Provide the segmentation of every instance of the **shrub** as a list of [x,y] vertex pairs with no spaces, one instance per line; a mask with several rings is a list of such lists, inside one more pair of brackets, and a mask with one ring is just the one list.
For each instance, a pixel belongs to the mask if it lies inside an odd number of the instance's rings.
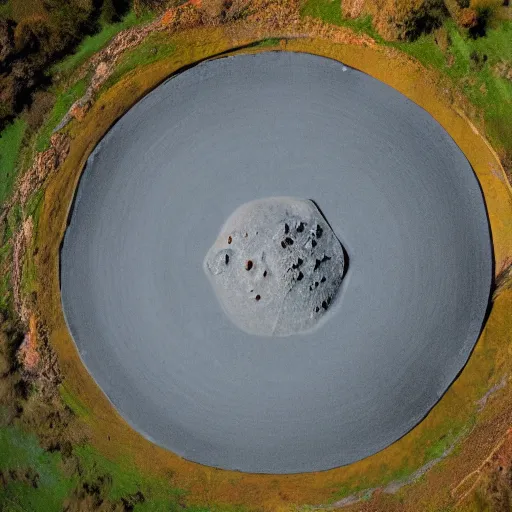
[[24,110],[24,118],[31,129],[35,131],[41,127],[46,117],[51,110],[55,102],[55,95],[47,91],[38,91],[33,94],[31,105]]
[[13,28],[13,23],[5,19],[0,19],[0,66],[3,67],[8,60],[12,57],[14,51]]
[[50,38],[50,29],[45,19],[41,16],[33,16],[24,20],[17,25],[14,31],[14,42],[15,48],[18,54],[34,53],[38,51],[42,48],[45,48]]

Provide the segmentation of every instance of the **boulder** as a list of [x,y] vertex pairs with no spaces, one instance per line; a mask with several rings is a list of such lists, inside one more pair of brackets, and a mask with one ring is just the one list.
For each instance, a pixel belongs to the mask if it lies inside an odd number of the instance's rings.
[[289,197],[273,197],[249,202],[236,209],[223,226],[218,237],[204,259],[204,269],[226,314],[240,329],[251,334],[266,336],[288,336],[313,329],[331,307],[341,285],[346,264],[343,247],[326,220],[313,201]]

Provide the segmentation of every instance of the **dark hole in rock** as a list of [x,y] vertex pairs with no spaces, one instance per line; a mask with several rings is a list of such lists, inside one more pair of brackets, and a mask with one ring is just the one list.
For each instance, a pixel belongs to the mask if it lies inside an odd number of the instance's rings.
[[294,269],[298,269],[303,263],[303,260],[299,257],[297,260],[297,263],[292,265],[293,270]]
[[318,305],[315,309],[315,312],[319,312],[319,308]]
[[294,242],[292,238],[288,237],[285,240],[285,242],[289,245],[293,245]]
[[315,282],[315,284],[314,282],[315,288],[319,286],[319,282]]
[[296,229],[299,233],[304,231],[304,223],[302,222],[300,222]]
[[225,256],[225,264],[228,265],[229,261],[229,256],[227,253]]
[[230,235],[228,238],[228,244],[231,244],[232,242],[232,238]]
[[299,274],[297,278],[298,281],[301,281],[303,279],[304,275],[302,272],[299,272]]
[[289,232],[289,226],[286,222],[285,224],[285,234],[288,234]]
[[263,273],[263,277],[266,277],[267,276],[267,272],[266,269]]
[[314,270],[317,270],[320,266],[323,263],[327,261],[331,260],[331,257],[324,255],[322,259],[321,260],[317,259],[316,258]]
[[322,277],[320,282],[322,282],[322,283],[326,281],[326,279],[324,275],[323,277]]
[[326,310],[327,310],[328,305],[326,301],[323,301],[322,304],[321,303],[323,309]]
[[287,246],[285,241],[283,241],[285,240],[281,241],[281,246],[284,248],[288,247]]
[[317,243],[315,240],[312,240],[312,247],[316,247]]
[[258,295],[256,295],[255,300],[258,301],[262,298],[261,297],[258,293]]
[[320,225],[317,225],[316,230],[316,236],[317,238],[321,238],[322,234],[323,234],[323,230]]
[[253,266],[253,264],[252,260],[248,260],[246,263],[245,267],[247,271],[251,270]]

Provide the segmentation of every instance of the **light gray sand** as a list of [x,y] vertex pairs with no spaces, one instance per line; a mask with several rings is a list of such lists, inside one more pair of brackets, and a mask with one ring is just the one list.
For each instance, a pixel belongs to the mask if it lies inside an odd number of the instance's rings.
[[[112,129],[91,156],[83,176],[61,254],[62,299],[67,322],[86,367],[125,419],[146,437],[184,457],[205,464],[251,472],[286,473],[328,469],[352,462],[381,450],[411,429],[434,405],[464,365],[479,334],[488,301],[493,267],[488,222],[479,185],[466,159],[451,138],[429,114],[383,83],[337,62],[305,54],[267,53],[234,57],[203,63],[164,83],[129,111]],[[350,256],[350,266],[341,286],[335,315],[312,333],[278,338],[245,334],[226,317],[201,266],[223,223],[241,203],[269,196],[294,196],[315,200]]]

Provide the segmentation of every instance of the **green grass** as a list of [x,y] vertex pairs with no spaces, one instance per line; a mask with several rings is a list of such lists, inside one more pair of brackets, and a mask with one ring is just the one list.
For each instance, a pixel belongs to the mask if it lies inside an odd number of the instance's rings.
[[12,18],[12,6],[10,1],[8,1],[4,4],[0,4],[0,17],[2,17],[8,19]]
[[438,69],[444,69],[446,62],[446,57],[436,43],[432,34],[419,36],[419,38],[412,42],[402,43],[386,43],[389,45],[397,48],[417,59],[426,67],[432,67]]
[[176,49],[176,45],[169,41],[169,36],[164,33],[154,33],[147,37],[140,45],[124,54],[119,61],[113,73],[103,86],[102,90],[108,89],[120,80],[123,76],[137,68],[151,64],[172,55]]
[[[473,104],[481,109],[485,117],[487,134],[493,143],[512,152],[512,131],[510,127],[512,123],[512,82],[497,75],[494,69],[497,64],[506,59],[512,65],[512,21],[504,21],[489,29],[484,37],[473,39],[459,29],[453,20],[449,19],[443,24],[451,41],[445,56],[436,44],[433,35],[422,36],[416,42],[395,44],[396,47],[418,59],[423,65],[434,67],[450,78],[464,93]],[[448,65],[449,57],[453,62]]]
[[[507,151],[512,151],[512,82],[497,75],[493,68],[503,60],[508,60],[508,64],[512,66],[512,21],[503,21],[499,26],[489,29],[485,37],[474,40],[460,35],[453,23],[448,24],[449,32],[453,42],[452,50],[455,60],[454,66],[447,70],[447,74],[459,83],[472,103],[483,110],[485,118],[488,135],[492,142],[502,145]],[[477,56],[480,62],[476,63],[471,56]],[[465,80],[465,74],[474,80]],[[482,62],[485,54],[486,61]]]
[[352,19],[342,17],[341,4],[340,0],[306,0],[301,10],[301,15],[317,18],[327,23],[339,26],[344,26],[352,29],[357,33],[365,33],[382,43],[382,39],[373,27],[371,15],[367,15]]
[[[371,36],[379,43],[397,48],[417,59],[425,66],[437,69],[453,80],[454,84],[462,90],[473,104],[484,111],[487,134],[493,143],[506,149],[512,151],[512,81],[497,76],[493,69],[502,60],[512,61],[512,20],[492,23],[485,36],[473,40],[466,32],[461,30],[452,19],[447,19],[443,25],[449,36],[450,43],[446,54],[436,45],[434,34],[423,35],[413,42],[404,42],[396,43],[386,42],[375,32],[370,15],[354,19],[347,19],[342,16],[340,0],[306,0],[301,11],[301,16],[311,16],[331,24],[348,27]],[[453,61],[449,66],[448,62],[449,58]]]
[[[35,240],[33,236],[31,243],[27,248],[27,250],[23,264],[23,269],[21,277],[21,286],[23,294],[26,296],[35,291],[37,282],[37,268],[33,256],[33,252]],[[30,197],[25,208],[25,216],[32,216],[33,226],[34,232],[37,232],[39,220],[43,205],[44,191],[43,189],[39,189]]]
[[342,25],[344,20],[343,21],[341,10],[341,2],[334,0],[307,0],[304,4],[301,11],[301,16],[310,16],[318,18],[327,23],[338,25]]
[[23,216],[22,215],[22,211],[20,203],[15,203],[10,209],[8,213],[6,218],[7,222],[7,229],[5,235],[7,239],[11,237],[21,224]]
[[0,432],[0,470],[5,472],[14,471],[20,476],[25,475],[29,470],[32,475],[38,474],[36,488],[29,481],[19,480],[9,482],[6,487],[0,487],[0,503],[5,511],[31,511],[60,512],[64,501],[76,484],[76,478],[66,477],[63,472],[61,455],[57,452],[52,453],[44,451],[40,446],[35,435],[25,433],[16,427],[1,427]]
[[57,93],[57,98],[54,106],[48,117],[39,132],[37,137],[35,146],[37,151],[43,151],[49,148],[50,144],[50,140],[54,130],[58,125],[75,101],[77,100],[85,94],[87,87],[87,80],[84,78],[73,85],[70,89]]
[[25,207],[25,213],[27,217],[32,215],[33,219],[34,225],[35,230],[37,230],[38,223],[41,210],[42,202],[44,195],[44,189],[39,189],[29,198]]
[[167,479],[148,476],[143,474],[129,461],[124,461],[120,463],[108,460],[88,445],[83,445],[75,448],[74,453],[80,458],[81,478],[86,481],[93,481],[102,475],[109,475],[109,481],[105,496],[109,499],[115,501],[127,496],[133,495],[140,491],[144,496],[145,501],[135,505],[134,512],[154,512],[165,511],[172,512],[186,510],[190,512],[215,512],[219,511],[234,512],[246,510],[235,506],[212,506],[205,507],[189,505],[184,508],[187,494],[184,490],[174,487],[171,476]]
[[260,41],[255,44],[254,46],[259,48],[264,47],[269,47],[276,46],[279,44],[280,40],[279,38],[268,38]]
[[86,418],[90,416],[90,411],[78,398],[68,391],[66,387],[61,385],[59,389],[61,397],[63,401],[78,417],[82,418]]
[[[29,511],[40,512],[61,512],[65,500],[71,496],[74,489],[81,487],[86,482],[100,486],[101,498],[119,503],[122,498],[128,500],[139,492],[145,497],[142,503],[134,503],[134,512],[183,512],[244,512],[245,508],[234,506],[203,506],[186,505],[186,492],[173,486],[170,475],[167,479],[142,474],[129,460],[119,463],[108,460],[89,445],[74,446],[73,455],[77,457],[79,471],[69,475],[63,466],[61,453],[57,452],[48,452],[41,448],[35,435],[26,433],[18,427],[4,426],[0,428],[0,470],[7,475],[15,471],[15,478],[9,480],[6,486],[0,488],[0,510],[7,512]],[[32,486],[33,480],[38,485]]]
[[85,37],[74,54],[70,55],[60,62],[54,65],[51,70],[51,74],[62,73],[67,74],[80,66],[89,58],[104,47],[121,31],[152,20],[155,15],[148,11],[138,18],[134,12],[129,12],[120,22],[111,24],[105,24],[97,34]]
[[0,204],[4,203],[12,193],[13,188],[17,174],[17,165],[22,142],[27,129],[27,124],[23,119],[18,119],[6,127],[0,134]]

